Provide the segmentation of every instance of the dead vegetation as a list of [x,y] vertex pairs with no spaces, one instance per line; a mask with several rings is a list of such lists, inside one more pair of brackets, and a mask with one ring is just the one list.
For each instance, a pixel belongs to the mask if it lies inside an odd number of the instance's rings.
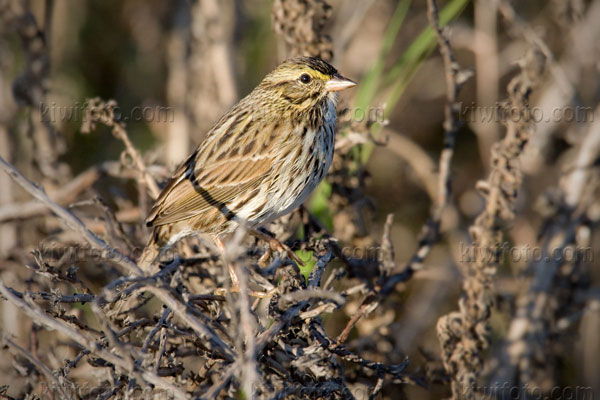
[[[156,151],[139,138],[140,124],[123,117],[124,101],[94,97],[79,103],[81,120],[54,121],[48,108],[70,85],[50,64],[74,49],[54,39],[69,30],[55,24],[73,13],[109,13],[115,10],[79,5],[68,11],[61,2],[0,1],[0,226],[0,292],[2,344],[0,398],[182,398],[286,399],[290,398],[435,399],[526,398],[540,393],[558,398],[591,398],[599,391],[598,272],[594,270],[600,211],[600,126],[593,118],[598,107],[597,78],[600,1],[561,0],[536,3],[541,10],[502,0],[476,0],[447,28],[449,9],[461,1],[368,1],[276,0],[258,17],[249,3],[206,1],[176,4],[169,10],[129,1],[120,6],[142,62],[160,54],[166,70],[159,91],[174,112],[170,126],[146,120],[146,134],[153,133],[165,144]],[[261,46],[279,53],[271,61],[295,55],[319,55],[362,83],[355,99],[342,98],[335,160],[326,182],[306,205],[266,228],[288,243],[307,264],[303,269],[277,253],[259,267],[265,245],[239,231],[226,244],[226,261],[201,238],[185,239],[165,256],[159,272],[146,275],[135,263],[148,236],[142,221],[174,163],[186,154],[199,136],[249,86],[239,75],[254,67]],[[498,121],[465,121],[464,102],[496,107]],[[363,102],[385,110],[385,121],[345,118]],[[215,289],[230,286],[225,261],[235,264],[241,293],[217,295]],[[587,107],[594,111],[566,122],[567,107]],[[265,300],[247,296],[249,290],[269,291],[277,286],[279,294]],[[250,18],[272,25],[265,40]],[[239,35],[253,29],[258,45]],[[97,144],[91,149],[73,139],[74,135]],[[366,48],[373,42],[381,47],[380,56]],[[399,35],[403,22],[413,43]],[[563,120],[549,118],[555,109],[562,112]],[[428,25],[430,29],[420,41],[419,31]],[[411,122],[419,131],[409,135]]]

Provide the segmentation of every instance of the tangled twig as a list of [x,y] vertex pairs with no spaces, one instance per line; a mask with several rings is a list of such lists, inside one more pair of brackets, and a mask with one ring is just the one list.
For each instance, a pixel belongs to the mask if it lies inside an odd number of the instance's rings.
[[131,142],[122,122],[117,121],[115,114],[115,110],[117,106],[116,102],[112,100],[105,102],[98,98],[88,99],[88,104],[86,109],[84,122],[81,128],[82,133],[88,133],[95,128],[95,123],[101,123],[111,128],[113,135],[124,143],[127,155],[132,159],[135,167],[150,193],[151,197],[154,199],[158,197],[160,190],[154,178],[148,171],[140,155]]
[[[600,187],[600,178],[597,165],[597,158],[600,153],[600,124],[596,122],[588,128],[586,135],[579,145],[577,157],[570,172],[564,175],[560,187],[560,203],[553,213],[547,216],[540,238],[542,256],[530,264],[529,269],[532,273],[532,279],[530,283],[517,299],[517,309],[510,324],[504,350],[506,354],[498,371],[497,378],[517,385],[548,388],[544,384],[545,377],[552,368],[552,342],[559,342],[562,335],[559,320],[579,315],[585,304],[576,300],[574,293],[587,285],[581,271],[586,261],[584,249],[589,249],[590,235],[590,226],[598,221],[589,213],[597,198],[597,193]],[[564,256],[573,253],[573,258]],[[523,395],[530,395],[525,389]]]
[[[468,71],[461,70],[454,58],[446,32],[440,27],[436,1],[428,0],[428,15],[430,24],[436,33],[441,54],[444,61],[447,90],[447,102],[445,108],[444,137],[444,147],[440,155],[436,200],[429,219],[423,227],[417,250],[406,265],[398,272],[395,267],[388,267],[385,272],[380,273],[380,277],[374,289],[369,292],[356,312],[338,337],[338,342],[344,342],[357,321],[377,308],[383,298],[389,295],[399,283],[407,281],[413,276],[414,272],[422,268],[423,261],[429,253],[432,247],[438,239],[442,215],[450,200],[451,194],[451,179],[450,166],[453,155],[457,132],[460,127],[460,105],[458,101],[458,97],[461,87],[472,74]],[[388,216],[385,228],[388,236],[393,217]],[[383,243],[389,242],[384,234]]]
[[478,183],[477,187],[486,200],[486,207],[469,230],[473,239],[474,257],[468,261],[464,272],[463,295],[459,302],[459,311],[451,313],[440,318],[437,325],[438,336],[441,343],[444,365],[452,380],[452,399],[475,399],[476,379],[483,366],[482,350],[488,346],[489,322],[492,304],[491,283],[499,261],[498,247],[501,242],[501,222],[510,220],[515,217],[512,210],[522,179],[518,158],[531,135],[534,128],[529,106],[529,98],[532,88],[543,72],[545,57],[539,52],[531,51],[521,63],[521,73],[508,84],[509,102],[503,107],[506,112],[518,112],[518,117],[507,118],[505,123],[507,131],[503,140],[495,144],[492,150],[491,171],[487,179]]
[[333,56],[333,46],[330,38],[322,33],[323,27],[325,23],[331,14],[331,7],[323,0],[276,0],[273,5],[272,12],[272,19],[274,28],[284,42],[285,48],[282,54],[288,57],[299,56],[317,56],[327,61],[331,60]]

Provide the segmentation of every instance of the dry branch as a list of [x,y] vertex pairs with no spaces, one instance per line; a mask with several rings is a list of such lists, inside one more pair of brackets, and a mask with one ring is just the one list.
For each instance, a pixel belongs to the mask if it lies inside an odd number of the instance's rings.
[[[541,73],[543,57],[550,71],[535,104],[547,118],[553,107],[590,106],[585,118],[597,116],[595,31],[600,0],[535,0],[529,7],[509,0],[476,0],[474,16],[467,12],[452,23],[454,34],[451,47],[449,30],[440,26],[436,0],[412,4],[404,21],[390,17],[395,1],[329,2],[325,0],[277,0],[267,6],[252,2],[178,1],[170,8],[125,0],[120,7],[62,6],[52,0],[37,2],[0,0],[0,140],[9,150],[1,154],[0,167],[34,199],[12,196],[0,185],[0,222],[7,225],[0,244],[0,308],[5,356],[1,372],[11,386],[0,383],[0,399],[43,397],[71,398],[330,399],[437,398],[450,393],[456,398],[485,398],[497,383],[520,387],[522,399],[557,386],[596,383],[598,278],[587,259],[577,258],[579,247],[594,252],[600,219],[599,124],[537,121],[534,139],[528,98]],[[312,254],[310,273],[271,253],[239,229],[227,243],[225,257],[216,254],[200,235],[182,239],[156,263],[157,273],[141,272],[134,261],[147,237],[142,221],[150,197],[158,195],[157,184],[224,112],[275,62],[271,40],[265,40],[269,16],[279,40],[279,56],[316,55],[331,61],[336,67],[368,89],[369,80],[360,78],[377,56],[379,42],[390,44],[380,77],[385,83],[415,75],[389,119],[380,123],[389,140],[378,141],[370,134],[372,120],[357,121],[350,98],[360,90],[340,96],[335,156],[322,190],[305,207],[264,227],[303,256]],[[119,160],[102,162],[72,175],[62,158],[66,142],[72,147],[64,160],[74,160],[94,138],[73,137],[71,121],[60,120],[64,132],[55,131],[48,103],[60,108],[81,89],[99,91],[97,74],[70,74],[65,62],[83,56],[96,63],[112,37],[123,38],[118,51],[95,65],[97,72],[112,66],[102,89],[123,103],[166,101],[175,113],[168,126],[152,123],[137,128],[152,130],[167,146],[156,149],[168,166],[152,165],[133,144],[113,101],[90,100],[83,132],[103,123],[124,146]],[[497,124],[496,86],[515,76],[501,110],[507,134],[484,158],[489,176],[474,187],[482,169],[470,132],[462,139],[461,118],[490,108],[489,129]],[[86,34],[77,41],[55,41],[82,27],[88,32],[104,20],[95,11],[119,20],[91,47]],[[542,259],[526,263],[498,257],[508,243],[512,252],[534,243]],[[358,157],[364,144],[389,147],[390,153],[363,166]],[[474,50],[478,84],[462,86],[471,73],[458,66],[456,57],[468,62]],[[441,51],[432,61],[412,58],[427,39]],[[458,310],[441,318],[437,327],[442,349],[441,359],[434,333],[439,312],[454,304],[460,294]],[[228,262],[238,271],[240,293],[229,293]],[[546,56],[530,55],[518,70],[511,63],[531,46]],[[416,215],[428,215],[419,235],[411,235]],[[411,197],[414,185],[425,190],[431,203]],[[154,80],[137,92],[138,71]],[[433,122],[443,92],[443,125]],[[472,216],[480,215],[471,227],[473,244],[464,243]],[[416,37],[426,16],[432,32]],[[394,212],[382,221],[378,201]],[[573,260],[553,259],[555,253],[575,253]],[[272,298],[254,299],[248,294],[270,291]],[[458,283],[454,264],[463,269],[462,291]],[[382,99],[395,88],[384,87],[374,98]],[[436,161],[429,146],[442,141]],[[462,110],[460,99],[478,98]],[[495,398],[515,397],[499,388]],[[490,325],[499,340],[489,344]],[[82,19],[71,24],[61,23],[74,15]],[[71,167],[79,168],[89,160],[76,160]],[[464,244],[476,251],[461,256]],[[403,182],[407,171],[414,182]],[[409,262],[396,263],[396,255]]]
[[277,0],[273,3],[272,14],[272,23],[276,32],[283,42],[279,52],[282,59],[297,56],[317,56],[327,61],[333,59],[333,48],[331,38],[322,33],[324,26],[331,14],[331,7],[325,0],[310,0],[306,1],[296,0]]
[[[592,223],[594,219],[590,214],[600,188],[600,177],[597,162],[600,152],[600,123],[596,121],[588,127],[585,137],[578,146],[576,158],[568,172],[562,178],[560,184],[560,206],[556,208],[556,212],[548,216],[540,237],[542,256],[530,264],[529,269],[532,273],[532,278],[530,283],[517,299],[517,309],[509,326],[506,343],[503,348],[503,363],[498,370],[496,378],[520,386],[540,387],[546,390],[551,389],[544,383],[550,381],[554,364],[552,358],[556,356],[553,344],[559,342],[564,334],[559,326],[561,318],[577,318],[585,304],[576,300],[576,293],[587,286],[581,270],[588,261],[579,249],[589,249]],[[566,257],[570,250],[574,257]],[[525,391],[524,395],[531,394]]]
[[[2,341],[8,345],[14,352],[26,358],[29,362],[33,364],[37,370],[43,374],[52,390],[56,390],[62,399],[74,399],[73,390],[74,384],[63,378],[55,376],[52,370],[51,370],[33,355],[8,337],[3,337]],[[2,284],[0,281],[0,290],[2,290]]]
[[[307,281],[293,274],[280,284],[281,299],[273,299],[270,315],[276,322],[267,329],[263,328],[254,341],[253,321],[256,317],[249,302],[238,301],[228,295],[228,302],[222,303],[227,314],[239,315],[237,324],[244,334],[241,338],[231,338],[220,322],[205,316],[197,307],[203,303],[223,300],[213,296],[191,295],[183,285],[182,263],[179,257],[152,276],[144,276],[134,263],[91,232],[77,217],[54,202],[38,187],[29,181],[5,160],[0,159],[0,165],[18,184],[48,207],[95,248],[103,250],[111,256],[105,260],[118,265],[131,276],[118,278],[104,287],[100,295],[86,294],[63,295],[58,292],[20,293],[3,285],[0,289],[4,297],[24,311],[37,322],[70,338],[83,350],[73,363],[66,364],[65,371],[75,368],[82,357],[100,357],[92,363],[98,367],[116,367],[119,372],[128,376],[119,387],[130,392],[139,384],[143,388],[151,385],[173,394],[176,398],[186,398],[190,395],[181,387],[181,382],[165,380],[167,375],[181,376],[185,368],[172,363],[163,368],[161,360],[173,359],[175,352],[187,352],[178,349],[182,344],[174,345],[180,335],[193,338],[196,345],[201,342],[209,359],[222,364],[222,378],[205,391],[210,399],[241,381],[245,391],[265,393],[275,387],[282,393],[284,381],[277,375],[265,375],[265,365],[282,362],[300,370],[312,370],[316,362],[324,373],[321,378],[339,375],[343,370],[332,355],[336,355],[362,369],[378,371],[378,383],[387,373],[396,380],[403,379],[405,366],[390,366],[365,360],[325,336],[318,314],[340,307],[345,301],[339,294],[321,289],[321,275],[335,255],[326,243]],[[138,347],[123,339],[128,331],[134,332],[149,325],[148,319],[129,321],[129,326],[123,326],[120,314],[109,310],[120,300],[144,291],[155,296],[166,306],[153,328]],[[65,315],[58,306],[76,302],[89,302],[102,327],[102,332],[87,327],[77,320]],[[294,388],[303,392],[314,390],[337,397],[351,395],[343,380],[331,386],[324,386],[306,375]],[[388,228],[384,242],[388,253],[382,271],[393,268],[393,255]],[[45,311],[33,303],[33,299],[49,301],[50,310]],[[232,254],[244,261],[245,249],[239,244]],[[303,342],[304,352],[290,353],[289,349]],[[184,326],[175,327],[169,316],[172,312]],[[57,270],[43,268],[38,271],[51,277]],[[245,280],[240,285],[244,291],[248,290]],[[150,348],[155,356],[148,359]],[[291,338],[288,332],[297,332]],[[106,346],[114,349],[110,353]],[[247,276],[240,270],[240,276]]]
[[[101,168],[93,167],[75,177],[63,187],[48,193],[48,197],[57,203],[62,205],[66,205],[75,201],[80,194],[94,184],[96,180],[100,177],[101,172]],[[11,220],[30,218],[41,215],[47,210],[47,206],[37,201],[32,201],[28,202],[16,202],[11,204],[7,204],[0,207],[0,222]]]
[[122,122],[117,121],[114,111],[117,106],[116,102],[112,100],[105,102],[98,98],[87,100],[87,107],[85,111],[85,116],[84,123],[81,128],[81,133],[88,133],[95,128],[96,123],[101,123],[112,129],[113,135],[124,143],[127,155],[132,159],[135,167],[140,175],[140,179],[144,182],[152,198],[156,199],[161,192],[154,178],[148,171],[140,155],[131,142]]
[[44,204],[50,209],[69,226],[69,228],[75,231],[90,244],[96,248],[107,253],[118,265],[122,267],[124,272],[133,273],[137,275],[141,275],[142,271],[135,263],[111,247],[103,240],[87,229],[80,219],[50,199],[43,189],[37,186],[26,178],[9,163],[0,157],[0,167],[17,183],[34,197]]
[[[442,215],[451,198],[451,179],[450,166],[454,152],[456,137],[460,124],[460,105],[458,98],[461,87],[471,75],[470,71],[461,70],[455,59],[446,33],[439,25],[439,19],[436,1],[428,0],[428,15],[430,24],[436,33],[436,35],[444,63],[447,89],[444,128],[444,147],[440,155],[439,164],[439,172],[437,176],[437,190],[433,207],[428,222],[423,226],[418,248],[407,264],[399,271],[390,265],[385,271],[380,271],[378,282],[374,289],[368,293],[358,310],[352,317],[337,339],[339,344],[344,342],[357,321],[377,308],[382,300],[392,292],[397,284],[407,281],[413,276],[414,272],[422,268],[423,262],[434,244],[438,240]],[[383,242],[390,244],[389,233],[393,219],[388,215]],[[393,251],[390,259],[387,264],[393,263]],[[388,244],[387,248],[388,252],[394,250]],[[384,259],[387,254],[384,250]]]
[[[487,179],[478,183],[477,187],[486,200],[485,210],[479,215],[470,229],[475,251],[473,259],[467,261],[464,272],[463,295],[459,302],[459,310],[442,317],[438,320],[437,329],[442,348],[442,354],[445,368],[452,380],[452,399],[474,399],[477,378],[483,367],[483,357],[482,352],[489,344],[489,320],[492,310],[492,279],[499,261],[499,247],[502,237],[501,222],[514,219],[513,207],[522,179],[519,163],[519,156],[522,152],[533,131],[534,127],[530,112],[529,99],[533,86],[540,78],[543,72],[545,58],[539,51],[531,50],[521,63],[521,73],[508,84],[509,102],[505,104],[504,109],[507,114],[505,125],[507,130],[504,139],[493,146],[490,166],[491,171]],[[518,116],[507,116],[516,111]]]
[[115,355],[111,352],[97,347],[94,340],[88,337],[79,331],[60,322],[52,318],[39,308],[30,303],[29,304],[15,295],[0,281],[0,293],[6,298],[25,312],[30,318],[52,330],[57,330],[73,340],[81,346],[87,349],[92,353],[97,355],[119,368],[143,381],[147,382],[167,391],[177,399],[188,399],[186,394],[162,378],[149,371],[137,370],[131,361]]
[[[18,171],[12,166],[0,157],[0,165],[4,171],[12,177],[20,186],[46,205],[62,219],[64,220],[69,227],[80,234],[89,244],[98,249],[107,253],[111,261],[122,267],[123,271],[138,276],[143,276],[143,271],[131,260],[110,246],[104,241],[87,229],[83,223],[75,216],[71,213],[58,205],[54,202],[39,188],[29,181]],[[197,332],[201,335],[209,337],[218,346],[223,348],[225,353],[231,355],[231,351],[225,343],[224,343],[204,325],[194,317],[191,311],[183,304],[177,301],[166,289],[155,286],[149,286],[145,288],[162,301],[193,328]],[[148,280],[152,283],[152,278]]]

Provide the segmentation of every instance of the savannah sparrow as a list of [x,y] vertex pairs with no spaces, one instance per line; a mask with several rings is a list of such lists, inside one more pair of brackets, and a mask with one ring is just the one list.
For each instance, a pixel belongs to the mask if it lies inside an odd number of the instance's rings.
[[232,232],[240,222],[251,228],[258,227],[292,211],[304,201],[326,175],[333,158],[337,91],[354,86],[355,82],[343,77],[330,65],[319,58],[301,57],[287,60],[266,76],[262,82],[218,121],[202,143],[176,171],[156,201],[146,221],[147,226],[154,228],[150,241],[139,260],[140,267],[147,269],[156,260],[161,250],[169,247],[182,237],[194,233],[210,234],[222,249],[222,236]]

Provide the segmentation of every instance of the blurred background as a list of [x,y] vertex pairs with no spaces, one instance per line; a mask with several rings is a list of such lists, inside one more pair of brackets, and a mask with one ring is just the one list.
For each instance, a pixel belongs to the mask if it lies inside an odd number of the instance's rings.
[[[354,257],[377,257],[386,216],[394,213],[391,235],[398,267],[409,261],[419,246],[421,227],[426,223],[436,199],[439,157],[444,145],[446,78],[436,39],[428,24],[426,0],[389,0],[223,1],[31,1],[0,0],[0,154],[50,193],[61,195],[61,189],[95,165],[122,158],[123,144],[101,124],[88,133],[81,133],[88,98],[114,99],[131,140],[158,179],[164,179],[203,138],[214,122],[287,56],[303,53],[325,57],[344,75],[360,82],[356,88],[342,93],[337,170],[349,171],[344,181],[345,192],[336,189],[339,180],[333,176],[317,192],[307,206]],[[563,198],[569,194],[564,185],[588,135],[599,135],[595,112],[599,102],[600,1],[562,0],[495,1],[491,0],[439,0],[440,21],[449,25],[450,42],[461,70],[473,72],[460,91],[460,122],[451,169],[451,198],[441,217],[441,236],[411,280],[402,284],[371,314],[359,322],[348,342],[366,358],[398,363],[408,355],[414,380],[426,384],[387,383],[380,398],[437,399],[449,395],[436,329],[437,318],[457,309],[470,244],[469,228],[486,205],[475,184],[489,174],[492,145],[506,133],[499,104],[508,98],[507,85],[519,72],[519,62],[533,46],[541,47],[548,65],[531,97],[536,129],[518,162],[524,177],[514,205],[515,218],[502,223],[502,244],[515,251],[500,261],[492,287],[491,346],[485,349],[481,385],[491,385],[500,377],[515,385],[528,384],[550,394],[555,387],[588,387],[600,397],[600,336],[598,252],[598,148],[592,164],[578,167],[589,169],[576,223],[570,230],[588,229],[583,245],[588,258],[563,265],[552,282],[539,324],[543,325],[525,364],[515,366],[504,358],[511,325],[535,275],[535,264],[523,249],[547,247],[549,230],[565,228]],[[0,273],[4,282],[18,287],[32,273],[21,268],[41,241],[70,240],[47,211],[14,211],[31,199],[0,173]],[[64,194],[56,201],[71,206],[93,195],[101,197],[120,222],[139,235],[149,199],[138,198],[139,183],[134,179],[124,183],[108,176]],[[32,328],[2,302],[2,332],[22,338]],[[326,318],[326,330],[336,336],[356,310],[361,299],[357,298]],[[11,383],[11,395],[19,396],[25,389],[5,358],[0,385]],[[90,212],[83,220],[103,235],[102,213]],[[99,277],[81,266],[90,282]],[[44,41],[36,40],[37,28],[46,34]]]

